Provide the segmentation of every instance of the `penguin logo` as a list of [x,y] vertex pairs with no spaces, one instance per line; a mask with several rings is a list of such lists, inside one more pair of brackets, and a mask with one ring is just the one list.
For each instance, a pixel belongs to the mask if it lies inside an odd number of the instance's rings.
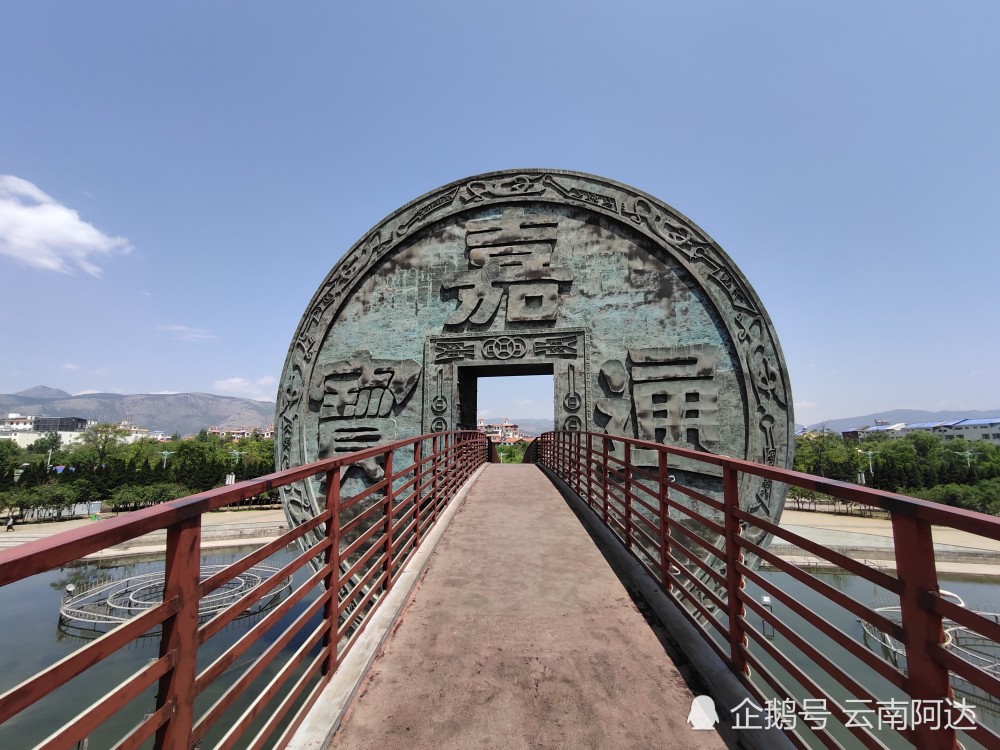
[[687,720],[688,723],[692,725],[693,730],[713,730],[715,724],[719,722],[719,719],[713,699],[705,694],[694,697]]

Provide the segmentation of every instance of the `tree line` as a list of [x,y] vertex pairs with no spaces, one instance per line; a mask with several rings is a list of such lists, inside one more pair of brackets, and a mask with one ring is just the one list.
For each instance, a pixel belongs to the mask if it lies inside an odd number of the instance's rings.
[[[193,440],[147,441],[126,442],[127,432],[115,424],[103,423],[90,426],[77,442],[64,446],[59,433],[50,433],[24,449],[9,441],[0,441],[0,508],[23,519],[54,515],[80,504],[100,502],[104,508],[118,512],[138,509],[224,485],[227,474],[233,473],[237,482],[274,472],[273,440],[255,436],[232,442],[203,431]],[[276,490],[246,502],[254,504],[273,504],[278,500]]]
[[[0,441],[0,509],[24,518],[53,515],[79,504],[100,502],[104,508],[119,511],[134,510],[224,485],[226,475],[233,472],[236,482],[274,472],[273,440],[255,436],[232,442],[203,431],[193,440],[125,442],[127,432],[112,423],[89,426],[79,441],[64,446],[58,433],[50,433],[23,450],[11,441]],[[795,470],[918,497],[953,506],[1000,515],[1000,447],[987,441],[943,440],[931,433],[915,432],[900,438],[875,436],[856,442],[825,431],[796,437]],[[505,462],[518,462],[525,446],[497,446]],[[247,502],[255,504],[272,504],[278,501],[276,490]]]
[[796,437],[795,470],[853,483],[863,482],[867,486],[917,497],[948,505],[1000,515],[1000,447],[987,441],[945,440],[929,432],[913,432],[899,439],[883,435],[867,437],[859,442],[846,439],[835,433],[813,433]]

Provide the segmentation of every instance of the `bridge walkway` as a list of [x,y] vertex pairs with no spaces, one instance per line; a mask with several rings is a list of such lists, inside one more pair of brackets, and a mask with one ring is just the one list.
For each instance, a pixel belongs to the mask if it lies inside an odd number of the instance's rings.
[[544,474],[534,465],[493,464],[486,467],[438,545],[397,626],[374,663],[333,740],[334,748],[561,748],[724,748],[725,744],[715,731],[694,731],[686,722],[693,696],[681,674],[576,516]]

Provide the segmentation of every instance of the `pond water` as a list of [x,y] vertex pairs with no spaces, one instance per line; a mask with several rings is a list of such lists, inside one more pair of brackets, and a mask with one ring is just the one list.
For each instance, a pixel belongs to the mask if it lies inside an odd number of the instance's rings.
[[[886,709],[893,700],[905,705],[904,712],[911,709],[911,704],[901,691],[859,659],[816,629],[772,596],[769,605],[778,620],[805,637],[807,642],[869,690],[875,701],[867,704],[854,701],[844,688],[803,654],[782,634],[764,626],[762,619],[754,613],[747,615],[751,625],[763,632],[776,647],[833,697],[856,723],[869,722],[879,739],[891,748],[911,748],[892,728],[893,719]],[[905,667],[905,660],[865,633],[860,620],[853,614],[787,574],[770,571],[763,574],[766,579],[773,582],[798,602],[853,639],[868,645],[869,649]],[[956,594],[970,610],[996,613],[1000,607],[1000,579],[939,574],[939,584],[942,590]],[[842,571],[810,571],[816,578],[862,604],[875,607],[899,605],[886,591],[863,579]],[[952,682],[956,701],[965,701],[975,713],[976,720],[996,731],[1000,731],[1000,704],[965,683]],[[813,696],[803,687],[799,686],[757,645],[752,643],[751,648],[783,682],[799,702]],[[844,748],[863,747],[855,737],[830,716],[827,726]],[[979,644],[979,650],[995,663],[1000,656],[999,646],[991,641]],[[967,750],[978,747],[974,730],[959,737]],[[759,601],[769,593],[749,583],[746,590]],[[808,728],[799,710],[798,729]],[[896,619],[891,612],[885,612],[888,619]],[[754,683],[764,684],[758,676]]]
[[[96,634],[60,623],[59,609],[67,584],[75,585],[77,593],[100,580],[140,575],[162,569],[162,561],[126,559],[75,564],[0,588],[0,693],[9,689],[87,643]],[[159,637],[144,636],[0,726],[0,748],[31,748],[113,686],[158,656]],[[320,591],[311,592],[277,623],[197,700],[196,714],[215,701],[246,667],[292,623]],[[125,707],[89,737],[89,750],[110,747],[155,708],[155,685]],[[265,614],[233,623],[205,643],[199,651],[198,670],[204,669],[258,621]],[[245,548],[203,555],[203,565],[232,563],[253,549]],[[290,547],[264,561],[267,566],[281,567],[293,559],[297,549]],[[206,735],[202,747],[213,747],[227,726],[223,719]],[[280,656],[255,685],[272,677],[283,662]],[[284,651],[291,652],[304,641],[304,636],[294,638]],[[308,569],[297,573],[292,582],[299,584],[312,572]],[[312,632],[308,626],[302,632]]]

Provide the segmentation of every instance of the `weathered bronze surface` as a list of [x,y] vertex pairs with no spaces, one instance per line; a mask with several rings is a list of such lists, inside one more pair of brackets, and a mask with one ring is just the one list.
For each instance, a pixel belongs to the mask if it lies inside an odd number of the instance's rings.
[[[476,378],[491,375],[554,374],[553,415],[557,429],[598,431],[719,453],[783,467],[791,467],[794,426],[787,370],[771,322],[752,287],[726,253],[686,217],[651,196],[606,179],[579,173],[533,169],[485,174],[443,186],[392,213],[345,254],[321,284],[296,330],[285,364],[276,408],[276,461],[280,469],[398,438],[476,425]],[[762,517],[779,517],[785,490],[762,479],[743,479],[744,506]],[[283,501],[292,524],[314,515],[323,502],[319,482],[286,492]],[[678,479],[713,495],[721,496],[721,478],[678,462],[669,469]],[[383,470],[373,462],[352,478],[362,484],[377,480]]]

